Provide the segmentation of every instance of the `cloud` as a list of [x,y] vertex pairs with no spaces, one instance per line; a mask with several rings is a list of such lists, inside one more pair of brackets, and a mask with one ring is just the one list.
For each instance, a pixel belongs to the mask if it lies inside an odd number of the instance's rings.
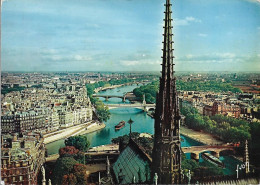
[[214,61],[219,61],[224,59],[225,60],[229,59],[233,59],[237,57],[234,53],[211,53],[213,54],[197,55],[193,55],[189,54],[185,56],[178,58],[177,59],[181,61],[203,61],[207,60]]
[[175,18],[174,21],[174,25],[179,26],[184,26],[188,25],[193,22],[194,23],[199,23],[203,22],[199,19],[189,16],[189,17],[184,18],[186,19],[181,19]]
[[200,22],[202,21],[193,17],[186,17],[186,20],[190,22]]
[[69,56],[64,55],[60,55],[56,54],[57,55],[51,55],[43,57],[45,60],[49,60],[51,63],[51,61],[54,62],[63,62],[78,61],[91,61],[92,59],[92,57],[88,56],[76,55],[67,55]]
[[131,67],[132,69],[139,70],[147,70],[154,69],[160,67],[160,65],[161,61],[152,59],[145,59],[141,60],[124,60],[120,61],[120,65],[124,68]]
[[[243,67],[240,66],[248,67],[247,68],[247,70],[251,70],[252,71],[256,70],[260,70],[259,59],[260,61],[260,55],[237,55],[233,53],[212,53],[214,54],[198,55],[191,55],[191,54],[178,58],[177,57],[175,61],[179,64],[176,66],[180,66],[180,68],[185,68],[188,66],[194,66],[195,68],[199,66],[204,69],[206,65],[207,66],[212,69],[210,70],[214,70],[214,66],[220,69],[235,70],[233,69],[238,68],[243,71]],[[229,68],[227,69],[226,67],[228,64]],[[196,69],[197,70],[200,68]]]
[[193,55],[189,54],[179,58],[176,58],[175,63],[176,63],[177,71],[259,71],[260,69],[260,55],[256,54],[250,55],[243,54],[225,53],[214,53],[210,54],[198,55]]
[[139,64],[139,62],[137,61],[120,61],[120,64],[124,66],[134,66]]
[[255,3],[258,3],[259,5],[260,1],[260,0],[247,0],[247,1]]
[[207,34],[199,33],[198,36],[203,37],[207,37],[208,35]]
[[92,57],[88,56],[76,55],[74,57],[73,55],[73,59],[77,61],[88,61],[92,60]]

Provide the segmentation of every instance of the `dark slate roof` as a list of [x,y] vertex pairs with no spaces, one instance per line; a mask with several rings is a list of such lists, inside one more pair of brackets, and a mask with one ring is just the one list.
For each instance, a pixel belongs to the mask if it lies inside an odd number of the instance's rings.
[[135,183],[138,183],[149,182],[150,178],[151,178],[150,173],[150,169],[151,163],[152,161],[150,156],[144,152],[144,149],[131,139],[130,139],[129,143],[126,147],[121,153],[116,161],[113,165],[113,171],[116,179],[115,179],[118,184],[129,184],[134,182],[134,176],[135,178]]

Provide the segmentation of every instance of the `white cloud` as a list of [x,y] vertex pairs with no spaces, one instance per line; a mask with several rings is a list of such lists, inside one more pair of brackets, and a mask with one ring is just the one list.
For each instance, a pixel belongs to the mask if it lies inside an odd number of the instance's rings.
[[189,54],[183,57],[178,58],[179,61],[215,61],[228,60],[232,60],[236,58],[241,58],[241,56],[238,56],[233,53],[211,53],[213,54],[197,55],[193,55]]
[[157,66],[162,62],[158,60],[152,60],[148,59],[150,60],[126,60],[120,61],[120,63],[122,66],[131,67],[129,66],[133,67],[137,66],[142,67],[147,67],[148,64],[150,67],[154,65]]
[[202,21],[193,17],[186,17],[185,19],[190,22],[200,22]]
[[247,1],[255,3],[260,3],[260,0],[247,0]]
[[[226,52],[228,53],[216,53],[201,55],[187,55],[183,57],[178,58],[177,61],[178,65],[177,66],[186,70],[204,70],[202,69],[209,70],[231,70],[229,71],[238,70],[247,70],[256,71],[260,69],[259,61],[260,59],[260,54],[254,55],[246,55],[230,53]],[[191,67],[193,65],[194,69]]]
[[50,58],[51,60],[56,61],[62,60],[64,58],[60,55],[52,55]]
[[78,55],[79,54],[73,55],[63,55],[55,53],[51,54],[49,54],[42,56],[42,58],[48,61],[58,62],[62,62],[77,61],[88,61],[92,60],[92,57],[88,56]]
[[174,25],[179,26],[183,26],[188,25],[193,22],[195,23],[199,23],[203,22],[199,19],[189,16],[189,17],[184,18],[186,19],[177,19],[179,18],[174,19]]
[[194,56],[190,54],[186,55],[187,60],[188,59],[190,59]]
[[77,61],[90,61],[92,58],[88,56],[76,55],[75,54],[74,59]]
[[199,33],[198,36],[203,37],[207,37],[208,35],[203,33]]
[[121,61],[121,63],[120,61],[121,65],[126,66],[134,66],[139,64],[139,62],[137,61]]

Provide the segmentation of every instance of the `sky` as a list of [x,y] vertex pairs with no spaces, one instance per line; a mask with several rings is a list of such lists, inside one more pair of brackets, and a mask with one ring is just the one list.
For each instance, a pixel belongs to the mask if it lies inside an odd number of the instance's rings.
[[[1,65],[2,71],[160,71],[162,51],[164,7],[165,0],[4,0],[2,4],[1,25]],[[260,0],[174,0],[172,8],[174,41],[175,71],[260,71]]]

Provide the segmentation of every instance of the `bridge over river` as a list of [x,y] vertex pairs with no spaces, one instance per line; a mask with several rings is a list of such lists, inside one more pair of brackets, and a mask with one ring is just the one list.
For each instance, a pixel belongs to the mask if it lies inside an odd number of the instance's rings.
[[101,97],[106,99],[107,102],[109,100],[107,99],[114,98],[121,98],[124,103],[126,99],[126,98],[125,94],[124,96],[112,95],[101,95],[93,94],[92,97]]
[[205,145],[201,146],[186,147],[182,147],[182,151],[185,153],[191,153],[191,157],[194,159],[199,160],[199,154],[205,152],[210,151],[215,157],[219,158],[220,154],[220,152],[226,151],[230,151],[234,152],[235,147],[231,145],[211,145],[213,146],[208,145]]
[[93,94],[92,97],[100,97],[105,98],[105,101],[108,101],[108,99],[113,98],[118,98],[122,99],[122,102],[125,102],[127,98],[129,101],[136,101],[140,99],[136,97],[133,93],[134,92],[127,92],[129,93],[125,93],[124,95],[107,95]]
[[109,109],[122,108],[135,108],[144,110],[145,112],[150,111],[155,109],[155,104],[148,104],[137,103],[133,104],[106,104],[106,105]]
[[[205,145],[207,146],[203,145],[205,146],[201,146],[183,147],[181,148],[184,153],[191,153],[191,157],[196,160],[199,160],[199,154],[205,152],[210,151],[214,156],[219,158],[220,154],[220,152],[225,151],[230,151],[234,152],[235,148],[234,146],[230,145],[212,145],[214,146]],[[107,145],[104,145],[91,148],[86,152],[85,151],[85,155],[89,155],[95,157],[93,156],[98,156],[102,155],[106,157],[107,156],[119,155],[119,145],[115,144],[111,144]],[[47,163],[49,161],[56,161],[59,156],[59,154],[55,154],[48,156],[46,159]]]
[[[155,104],[147,104],[146,101],[141,102],[143,103],[126,104],[106,104],[106,105],[109,109],[122,108],[135,108],[144,110],[145,112],[156,109],[155,108]],[[126,99],[132,100],[136,100],[136,98],[133,94],[132,92],[129,92],[122,96],[116,95],[100,95],[94,94],[93,97],[101,97],[106,99],[107,102],[109,98],[121,98],[124,103]]]

